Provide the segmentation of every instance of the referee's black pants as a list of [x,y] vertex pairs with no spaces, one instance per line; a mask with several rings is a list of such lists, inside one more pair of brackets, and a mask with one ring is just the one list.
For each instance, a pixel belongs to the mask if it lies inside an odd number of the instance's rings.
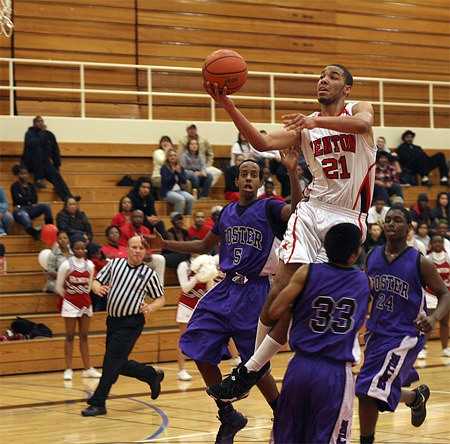
[[93,395],[88,401],[88,404],[99,407],[103,407],[113,384],[117,381],[119,375],[123,375],[135,378],[144,382],[148,383],[154,379],[156,375],[156,371],[153,367],[145,365],[133,360],[128,360],[128,357],[142,332],[146,320],[142,314],[123,317],[107,317],[107,328],[106,349],[103,364],[102,374],[98,386]]

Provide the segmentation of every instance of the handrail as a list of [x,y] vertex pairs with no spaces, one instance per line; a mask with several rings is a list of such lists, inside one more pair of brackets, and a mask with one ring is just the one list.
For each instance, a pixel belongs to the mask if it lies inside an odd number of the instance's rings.
[[[81,107],[80,118],[86,118],[86,94],[96,94],[148,96],[148,120],[153,120],[153,97],[180,97],[205,98],[207,94],[162,92],[152,91],[152,74],[159,71],[184,72],[200,73],[202,69],[196,68],[169,66],[84,62],[12,58],[0,58],[0,63],[8,63],[9,84],[0,86],[0,90],[9,90],[10,102],[9,115],[14,116],[14,91],[21,91],[64,92],[80,94],[80,101]],[[430,128],[434,128],[434,110],[438,108],[450,108],[450,103],[434,103],[434,87],[439,86],[450,87],[450,82],[366,77],[354,77],[354,82],[376,83],[378,87],[378,100],[371,100],[372,105],[380,105],[380,126],[384,126],[384,118],[385,108],[391,106],[429,108]],[[71,88],[14,86],[14,64],[31,64],[61,66],[71,66],[78,67],[80,72],[79,88]],[[108,89],[93,89],[85,87],[85,67],[92,68],[103,68],[138,69],[147,71],[147,90],[143,91]],[[309,74],[278,73],[272,72],[250,71],[249,75],[269,78],[269,90],[267,96],[258,96],[250,94],[242,95],[233,94],[234,98],[241,100],[255,100],[266,101],[270,103],[270,123],[275,123],[276,107],[278,103],[291,102],[317,103],[317,99],[298,97],[277,97],[275,93],[275,83],[278,78],[294,78],[317,79],[317,75]],[[423,102],[395,101],[384,101],[384,89],[386,83],[393,84],[428,85],[428,100]],[[215,103],[211,98],[211,121],[216,121]]]

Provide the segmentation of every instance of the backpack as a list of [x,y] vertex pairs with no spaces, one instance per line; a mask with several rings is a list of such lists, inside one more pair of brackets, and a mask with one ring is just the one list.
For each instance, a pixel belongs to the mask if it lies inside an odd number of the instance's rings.
[[40,323],[38,324],[27,319],[19,317],[17,317],[15,321],[12,322],[11,327],[14,333],[22,334],[30,338],[41,337],[52,337],[52,333],[51,329],[44,324]]

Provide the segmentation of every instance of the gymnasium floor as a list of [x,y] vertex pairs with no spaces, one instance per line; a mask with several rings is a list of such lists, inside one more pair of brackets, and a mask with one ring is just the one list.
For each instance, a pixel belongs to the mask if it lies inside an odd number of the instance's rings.
[[[83,418],[80,414],[90,393],[96,388],[97,380],[81,378],[81,371],[75,371],[73,382],[62,381],[62,372],[0,377],[0,442],[5,443],[81,443],[85,444],[150,442],[159,443],[214,443],[218,427],[217,413],[214,402],[206,395],[200,376],[193,363],[188,361],[187,368],[194,378],[191,382],[176,381],[176,363],[165,363],[155,366],[166,373],[161,395],[156,401],[152,401],[145,384],[122,376],[113,387],[110,398],[107,402],[108,415],[92,418]],[[450,358],[441,358],[438,341],[430,341],[427,361],[417,361],[421,381],[429,385],[432,392],[428,405],[428,415],[423,427],[413,428],[410,423],[410,410],[403,405],[394,413],[385,413],[380,415],[376,437],[376,443],[450,443]],[[267,442],[272,424],[270,410],[256,388],[248,398],[234,405],[249,418],[248,426],[237,434],[235,443]],[[281,353],[272,361],[274,377],[280,384],[291,353]],[[356,401],[352,432],[352,443],[359,443],[359,429]],[[222,363],[223,373],[229,373],[230,367],[228,363]]]

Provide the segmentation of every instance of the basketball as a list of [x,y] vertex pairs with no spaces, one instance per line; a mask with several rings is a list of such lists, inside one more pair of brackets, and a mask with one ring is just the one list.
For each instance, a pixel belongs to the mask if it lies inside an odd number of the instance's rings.
[[206,59],[203,65],[202,71],[203,79],[213,85],[216,83],[221,91],[225,85],[227,89],[227,95],[235,93],[242,88],[246,81],[248,72],[246,62],[237,52],[226,49],[223,49],[212,52]]

